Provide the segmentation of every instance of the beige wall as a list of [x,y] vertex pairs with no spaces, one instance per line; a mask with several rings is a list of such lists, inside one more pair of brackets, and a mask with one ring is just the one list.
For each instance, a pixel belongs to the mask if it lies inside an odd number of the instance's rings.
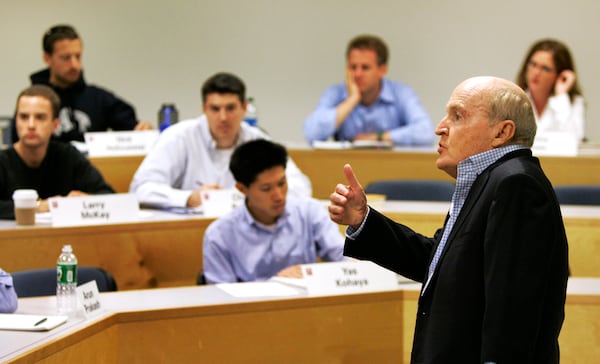
[[0,70],[0,114],[12,114],[16,94],[28,84],[28,74],[44,66],[41,55],[41,35],[48,27],[60,22],[72,23],[85,41],[84,63],[87,80],[110,89],[134,104],[140,117],[156,123],[156,114],[161,102],[172,101],[177,104],[181,118],[197,116],[201,110],[199,90],[202,81],[215,72],[225,70],[236,73],[246,81],[249,94],[255,96],[260,112],[260,123],[276,140],[302,142],[302,122],[315,105],[325,87],[343,79],[344,50],[347,40],[358,33],[376,33],[386,39],[391,49],[389,77],[407,82],[414,87],[435,123],[441,118],[448,95],[458,82],[471,75],[490,74],[513,79],[526,49],[535,39],[548,36],[557,37],[569,44],[576,60],[587,103],[587,137],[600,143],[600,67],[600,48],[595,44],[599,26],[600,2],[589,0],[558,1],[548,0],[490,2],[473,0],[427,1],[372,0],[368,1],[330,0],[258,0],[182,1],[105,0],[101,2],[86,0],[27,1],[5,0],[0,13],[0,44],[2,51],[2,66]]

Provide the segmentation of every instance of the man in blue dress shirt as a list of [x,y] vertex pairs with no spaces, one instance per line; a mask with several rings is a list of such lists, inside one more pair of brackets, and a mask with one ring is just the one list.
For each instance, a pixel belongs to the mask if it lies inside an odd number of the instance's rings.
[[12,276],[4,271],[0,267],[0,313],[10,313],[14,312],[17,308],[17,296],[13,286]]
[[203,247],[203,262],[204,276],[207,283],[219,283],[264,280],[276,275],[288,277],[301,277],[300,264],[317,262],[317,258],[327,261],[343,261],[343,250],[344,238],[337,225],[330,220],[326,209],[317,201],[308,197],[300,198],[286,195],[288,188],[285,170],[288,156],[284,146],[262,139],[257,139],[241,145],[234,151],[229,166],[236,182],[236,188],[245,195],[245,204],[212,223],[205,232]]
[[422,106],[414,90],[408,85],[386,79],[388,56],[387,45],[378,37],[370,35],[361,35],[351,40],[347,48],[346,82],[330,86],[322,96],[317,107],[304,122],[304,133],[306,140],[310,143],[327,139],[333,136],[336,140],[346,140],[350,141],[369,140],[390,141],[397,145],[413,146],[432,145],[434,138],[434,131],[432,121]]

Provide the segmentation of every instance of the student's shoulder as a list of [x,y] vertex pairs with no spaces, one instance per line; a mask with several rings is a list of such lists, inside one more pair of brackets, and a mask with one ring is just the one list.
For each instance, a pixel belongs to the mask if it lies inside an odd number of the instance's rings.
[[233,242],[229,240],[236,240],[235,237],[238,236],[248,222],[239,215],[234,213],[236,211],[232,211],[213,221],[207,228],[204,234],[204,244],[228,245]]
[[320,218],[320,212],[325,211],[326,207],[318,200],[311,197],[304,197],[288,195],[286,202],[286,207],[289,211],[293,211],[301,215],[306,218],[312,219],[316,217]]

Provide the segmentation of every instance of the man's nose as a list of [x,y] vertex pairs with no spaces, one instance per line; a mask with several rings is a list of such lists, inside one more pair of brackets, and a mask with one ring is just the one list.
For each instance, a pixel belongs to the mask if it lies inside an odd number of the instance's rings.
[[274,191],[273,196],[273,200],[278,201],[279,201],[283,198],[285,194],[284,192],[284,188],[275,188]]
[[71,67],[79,69],[81,68],[81,60],[79,58],[75,57],[71,57],[70,60]]
[[436,127],[435,132],[436,135],[441,135],[448,134],[448,129],[445,123],[446,118],[444,117],[438,124]]

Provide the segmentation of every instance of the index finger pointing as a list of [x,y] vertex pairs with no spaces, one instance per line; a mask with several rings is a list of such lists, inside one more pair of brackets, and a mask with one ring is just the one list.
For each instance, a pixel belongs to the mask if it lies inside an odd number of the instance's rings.
[[345,164],[344,167],[344,173],[348,182],[350,188],[355,190],[359,190],[363,188],[362,187],[353,171],[351,166],[349,165],[351,164]]

